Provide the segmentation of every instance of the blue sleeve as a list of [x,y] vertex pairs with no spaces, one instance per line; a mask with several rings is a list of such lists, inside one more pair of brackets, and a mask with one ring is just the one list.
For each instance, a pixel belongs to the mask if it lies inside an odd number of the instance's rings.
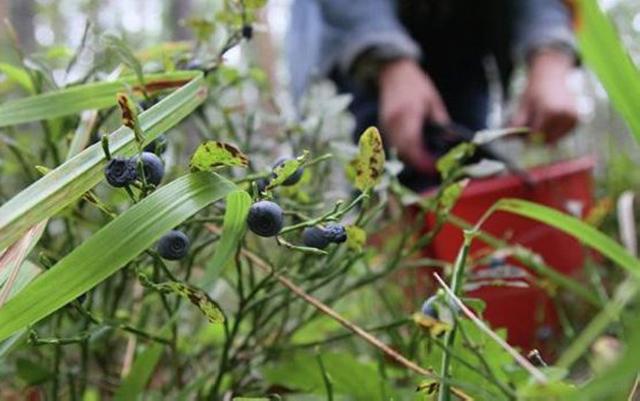
[[520,60],[528,58],[536,49],[547,47],[560,47],[576,54],[575,38],[572,29],[572,19],[569,7],[561,0],[518,0],[519,4],[516,15],[515,28],[515,57]]
[[327,29],[327,54],[333,64],[346,71],[351,67],[356,58],[366,50],[374,48],[383,54],[388,54],[397,57],[401,56],[415,58],[419,57],[420,51],[418,46],[406,31],[398,19],[395,0],[318,0]]

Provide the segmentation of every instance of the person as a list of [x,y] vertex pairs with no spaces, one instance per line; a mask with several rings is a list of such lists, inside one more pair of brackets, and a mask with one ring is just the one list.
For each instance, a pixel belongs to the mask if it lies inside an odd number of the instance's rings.
[[428,123],[444,125],[454,122],[473,130],[486,129],[489,110],[489,80],[486,72],[487,60],[494,59],[499,79],[506,91],[515,65],[526,64],[527,83],[508,124],[515,126],[526,126],[535,132],[542,132],[549,142],[554,142],[575,127],[577,120],[576,99],[566,80],[578,63],[569,5],[560,0],[351,0],[293,0],[288,38],[289,63],[294,96],[299,98],[314,77],[328,77],[336,83],[340,91],[353,94],[353,99],[350,109],[356,117],[356,132],[360,133],[369,125],[379,126],[386,145],[394,148],[407,166],[402,174],[405,182],[417,189],[433,181],[423,178],[434,176],[435,156],[429,152],[423,132]]

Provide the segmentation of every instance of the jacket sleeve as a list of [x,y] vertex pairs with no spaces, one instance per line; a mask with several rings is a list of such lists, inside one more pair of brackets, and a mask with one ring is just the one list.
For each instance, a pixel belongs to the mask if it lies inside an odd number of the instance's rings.
[[328,48],[325,54],[330,57],[329,63],[345,72],[349,70],[358,56],[369,50],[374,49],[378,57],[406,57],[417,58],[420,54],[419,47],[409,35],[399,21],[395,7],[395,0],[315,0],[319,3],[326,29],[325,43]]
[[515,31],[515,58],[521,60],[525,60],[538,49],[548,47],[556,48],[570,52],[573,56],[577,55],[575,39],[572,27],[572,18],[571,11],[565,1],[561,0],[518,0],[519,6],[516,12]]

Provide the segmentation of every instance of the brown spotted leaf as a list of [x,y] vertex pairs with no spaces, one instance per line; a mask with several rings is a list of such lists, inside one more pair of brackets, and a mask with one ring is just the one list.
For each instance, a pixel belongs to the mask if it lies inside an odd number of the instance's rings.
[[162,291],[172,292],[186,299],[201,310],[204,316],[212,323],[222,323],[225,321],[225,317],[222,311],[215,301],[212,300],[205,291],[179,282],[171,282],[169,283],[163,283],[159,285]]
[[384,167],[385,155],[383,147],[382,139],[378,130],[374,127],[369,127],[361,136],[359,142],[359,153],[354,165],[356,174],[355,179],[355,185],[359,190],[364,191],[371,189],[378,184],[382,176]]
[[134,103],[126,93],[122,92],[117,94],[117,102],[120,109],[121,110],[122,122],[123,125],[129,128],[134,132],[136,141],[138,144],[142,144],[144,142],[144,138],[141,130],[139,125],[136,107]]
[[248,160],[247,156],[234,146],[227,143],[215,141],[208,141],[199,146],[194,153],[191,159],[190,166],[192,170],[205,171],[210,171],[223,166],[231,166],[248,167]]

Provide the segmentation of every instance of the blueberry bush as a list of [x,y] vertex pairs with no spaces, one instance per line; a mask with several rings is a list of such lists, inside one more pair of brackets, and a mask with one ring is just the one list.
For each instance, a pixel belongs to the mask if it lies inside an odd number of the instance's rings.
[[[95,63],[80,79],[59,87],[50,75],[59,59],[32,62],[8,24],[19,65],[2,66],[6,84],[0,87],[0,341],[0,399],[65,400],[507,400],[631,400],[637,386],[640,321],[636,315],[640,260],[596,226],[609,214],[586,221],[519,199],[501,199],[474,226],[452,214],[452,209],[470,177],[486,174],[497,166],[469,162],[483,143],[511,133],[507,131],[485,132],[447,152],[437,163],[443,182],[430,196],[419,196],[398,183],[399,162],[385,150],[378,129],[371,127],[352,145],[346,108],[349,99],[320,87],[310,94],[295,119],[280,110],[265,73],[250,63],[230,66],[225,56],[252,39],[256,16],[263,0],[225,1],[223,10],[212,19],[190,20],[197,39],[194,43],[162,43],[150,49],[136,50],[120,37],[86,29],[79,53],[93,51]],[[536,274],[562,314],[562,337],[557,339],[559,354],[548,360],[539,350],[517,350],[506,342],[506,331],[483,320],[484,302],[466,297],[463,290],[476,255],[470,255],[470,244],[481,239],[495,250],[485,258],[498,265],[505,251]],[[634,108],[640,101],[640,78],[606,17],[593,0],[577,1],[582,23],[579,31],[585,63],[597,73],[614,104],[639,139],[640,127]],[[560,229],[603,255],[593,260],[588,281],[560,275],[534,252],[482,231],[485,220],[497,212],[520,215]],[[454,263],[425,258],[422,252],[447,222],[464,231],[464,242]],[[437,271],[431,293],[416,284],[416,271]],[[62,67],[71,70],[77,58],[70,55]],[[435,216],[435,223],[425,227],[426,215]]]

